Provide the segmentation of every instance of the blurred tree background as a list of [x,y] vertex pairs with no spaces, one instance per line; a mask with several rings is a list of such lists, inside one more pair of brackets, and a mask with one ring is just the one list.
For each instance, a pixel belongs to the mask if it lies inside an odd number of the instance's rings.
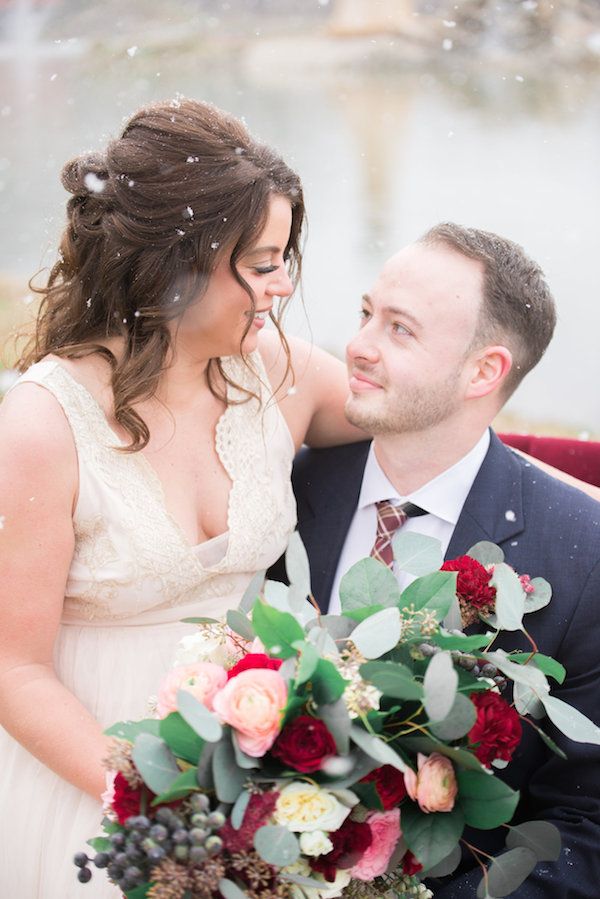
[[[600,324],[596,269],[600,227],[600,6],[596,0],[197,0],[4,0],[0,5],[0,335],[2,341],[36,310],[27,279],[52,264],[64,218],[65,194],[58,181],[61,167],[71,155],[101,146],[133,109],[147,101],[187,95],[209,100],[243,117],[258,136],[277,146],[303,177],[310,216],[303,295],[290,314],[288,328],[340,355],[355,326],[361,293],[369,289],[383,260],[438,220],[449,219],[499,232],[520,242],[543,265],[559,306],[560,325],[550,351],[511,401],[502,425],[544,432],[600,435],[600,354],[596,345]],[[8,341],[0,389],[9,383],[15,356]]]

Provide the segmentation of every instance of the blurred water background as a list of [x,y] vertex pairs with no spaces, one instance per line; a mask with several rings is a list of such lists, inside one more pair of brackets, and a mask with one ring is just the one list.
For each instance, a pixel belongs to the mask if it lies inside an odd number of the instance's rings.
[[600,434],[600,303],[597,268],[600,251],[600,5],[597,0],[348,0],[119,0],[6,0],[0,3],[0,340],[35,308],[26,280],[36,271],[53,263],[67,199],[58,179],[62,165],[71,155],[102,146],[136,107],[150,100],[188,96],[209,100],[243,117],[255,134],[277,147],[304,179],[309,217],[303,296],[288,317],[288,328],[339,355],[357,326],[361,293],[369,289],[383,260],[437,221],[451,220],[495,231],[519,241],[543,267],[558,300],[559,330],[545,358],[512,398],[500,426],[546,433]]

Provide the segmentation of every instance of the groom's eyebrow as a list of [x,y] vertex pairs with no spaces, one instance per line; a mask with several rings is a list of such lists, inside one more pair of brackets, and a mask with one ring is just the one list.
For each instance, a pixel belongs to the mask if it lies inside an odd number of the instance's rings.
[[[421,324],[418,319],[407,310],[397,306],[391,305],[386,305],[382,308],[382,312],[387,315],[398,316],[411,323],[416,327],[421,327]],[[364,302],[366,302],[371,306],[373,305],[372,300],[369,294],[365,293],[362,298]]]

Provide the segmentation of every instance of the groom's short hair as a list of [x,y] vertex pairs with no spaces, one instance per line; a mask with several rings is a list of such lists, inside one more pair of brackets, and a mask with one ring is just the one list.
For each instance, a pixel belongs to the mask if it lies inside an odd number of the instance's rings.
[[555,303],[540,266],[528,257],[519,245],[493,233],[446,222],[433,226],[417,242],[428,246],[445,245],[466,257],[482,262],[484,271],[482,303],[475,335],[468,351],[483,343],[504,343],[513,355],[513,365],[502,388],[506,398],[513,392],[527,373],[539,362],[552,337],[556,322]]

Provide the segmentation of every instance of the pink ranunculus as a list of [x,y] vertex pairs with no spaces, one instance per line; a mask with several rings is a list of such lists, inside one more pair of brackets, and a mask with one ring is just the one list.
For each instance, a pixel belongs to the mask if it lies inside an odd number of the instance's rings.
[[359,861],[351,870],[351,876],[359,880],[368,881],[385,873],[401,835],[400,822],[400,811],[397,807],[391,810],[383,812],[374,811],[368,815],[366,822],[372,831],[372,842]]
[[220,666],[210,662],[198,662],[173,668],[168,674],[160,689],[157,704],[157,710],[159,717],[163,718],[177,710],[177,692],[181,689],[188,691],[211,711],[216,693],[227,683],[227,672]]
[[438,753],[433,753],[429,756],[418,753],[418,771],[416,775],[410,768],[404,774],[405,784],[409,797],[417,802],[423,812],[448,812],[453,809],[458,789],[454,769],[450,760]]
[[277,670],[259,668],[247,670],[230,679],[214,698],[213,708],[221,720],[231,725],[236,732],[240,748],[247,754],[253,757],[261,757],[273,744],[281,728],[283,710],[287,701],[287,690],[285,682]]

